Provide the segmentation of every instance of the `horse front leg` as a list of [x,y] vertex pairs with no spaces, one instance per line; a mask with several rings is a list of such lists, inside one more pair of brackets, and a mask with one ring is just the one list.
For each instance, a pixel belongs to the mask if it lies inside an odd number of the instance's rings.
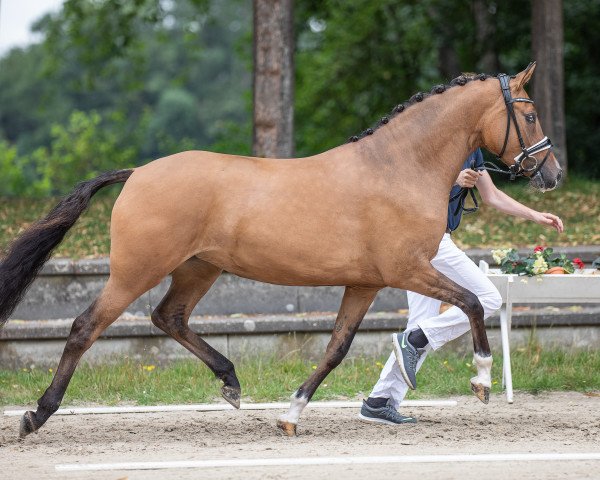
[[313,373],[298,389],[291,397],[291,404],[288,412],[279,418],[277,426],[289,436],[295,436],[296,428],[300,415],[321,383],[334,368],[338,366],[346,355],[363,318],[374,299],[379,289],[352,287],[346,287],[341,306],[336,319],[332,336],[326,350],[325,355]]
[[484,323],[484,310],[477,296],[448,278],[434,268],[428,263],[413,271],[417,272],[412,276],[410,284],[405,284],[404,288],[454,305],[461,309],[468,317],[471,329],[474,349],[474,363],[477,369],[477,375],[471,379],[471,390],[483,403],[488,404],[491,385],[491,376],[492,358]]

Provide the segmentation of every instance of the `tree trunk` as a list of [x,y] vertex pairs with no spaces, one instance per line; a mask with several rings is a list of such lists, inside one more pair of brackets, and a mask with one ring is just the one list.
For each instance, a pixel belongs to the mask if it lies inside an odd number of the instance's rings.
[[294,71],[293,53],[294,49],[293,22],[293,0],[254,0],[254,70],[253,97],[254,113],[253,150],[254,156],[288,158],[294,155],[293,129]]
[[563,54],[563,10],[562,0],[532,0],[532,47],[533,59],[538,63],[533,79],[533,96],[544,133],[550,138],[555,146],[555,154],[566,176],[567,170],[566,129],[564,107],[564,77]]

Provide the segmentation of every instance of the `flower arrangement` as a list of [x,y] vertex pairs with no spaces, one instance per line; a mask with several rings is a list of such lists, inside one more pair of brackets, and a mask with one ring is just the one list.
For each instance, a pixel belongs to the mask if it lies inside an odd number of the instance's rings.
[[515,248],[492,250],[492,256],[495,262],[499,265],[503,273],[533,276],[543,274],[565,273],[569,274],[574,272],[576,268],[579,269],[584,269],[584,264],[580,258],[569,260],[565,254],[554,254],[553,249],[547,247],[537,246],[532,253],[525,257],[521,257]]

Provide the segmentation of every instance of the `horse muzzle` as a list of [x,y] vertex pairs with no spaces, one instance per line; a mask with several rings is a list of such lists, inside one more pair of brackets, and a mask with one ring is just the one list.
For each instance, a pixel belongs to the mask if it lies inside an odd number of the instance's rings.
[[549,174],[549,172],[543,170],[537,171],[534,175],[530,177],[530,185],[534,188],[542,192],[549,191],[556,189],[560,184],[563,174],[562,169],[559,169],[556,175]]

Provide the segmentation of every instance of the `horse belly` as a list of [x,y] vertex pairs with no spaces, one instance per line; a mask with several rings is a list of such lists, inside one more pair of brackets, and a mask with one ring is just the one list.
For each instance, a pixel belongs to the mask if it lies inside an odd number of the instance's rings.
[[199,253],[198,257],[237,275],[259,281],[276,284],[289,285],[372,285],[381,283],[381,278],[375,264],[368,254],[366,246],[360,242],[356,235],[347,235],[331,232],[315,231],[303,232],[298,229],[288,228],[273,229],[269,223],[259,224],[251,228],[240,227],[230,234],[234,236],[222,248],[210,249]]

